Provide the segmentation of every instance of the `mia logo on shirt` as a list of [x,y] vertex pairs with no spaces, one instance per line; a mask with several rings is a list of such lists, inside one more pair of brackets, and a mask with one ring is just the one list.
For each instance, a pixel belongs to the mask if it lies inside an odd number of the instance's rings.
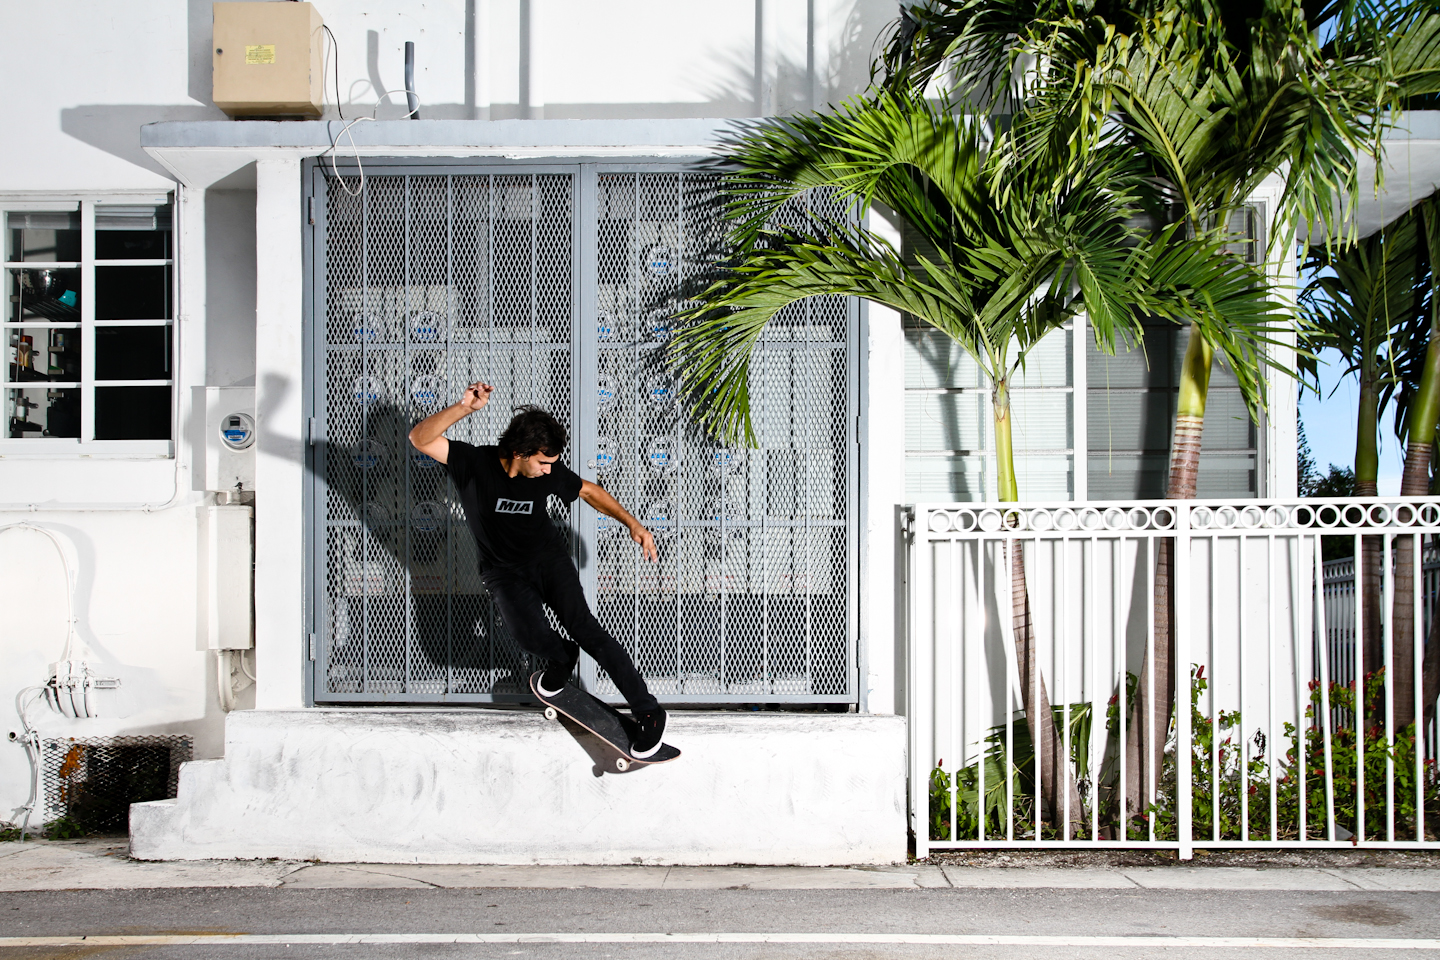
[[499,514],[531,514],[533,509],[533,501],[522,501],[499,498],[496,503],[495,512]]

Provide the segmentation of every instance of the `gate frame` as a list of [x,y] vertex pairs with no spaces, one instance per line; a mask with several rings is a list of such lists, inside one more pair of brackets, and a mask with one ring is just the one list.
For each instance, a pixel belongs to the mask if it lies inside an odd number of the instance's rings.
[[[306,469],[303,497],[304,631],[304,696],[306,706],[476,705],[530,702],[533,698],[524,694],[470,694],[332,695],[320,691],[325,654],[324,592],[326,580],[324,522],[326,431],[324,403],[326,224],[326,179],[333,163],[322,156],[302,160],[301,213],[304,264],[302,391],[306,432],[299,442]],[[598,240],[595,217],[599,174],[700,172],[698,166],[714,159],[706,156],[656,158],[639,155],[632,158],[614,156],[498,157],[376,157],[363,160],[364,175],[472,175],[484,173],[572,174],[574,186],[572,328],[573,348],[570,458],[579,472],[588,460],[579,451],[592,449],[595,442],[597,346],[584,332],[595,328]],[[843,420],[846,453],[845,502],[846,649],[849,693],[837,695],[769,695],[761,703],[848,707],[865,712],[863,681],[867,671],[860,612],[860,568],[865,559],[861,533],[868,511],[864,494],[862,445],[868,425],[863,401],[869,388],[860,349],[866,341],[868,312],[861,301],[847,297],[845,316],[846,377]],[[591,609],[596,606],[596,550],[582,551],[577,543],[573,555]],[[699,695],[666,697],[666,703],[690,707],[716,705],[729,707],[755,701]],[[580,531],[594,528],[596,511],[578,499],[571,507],[571,524]],[[360,167],[355,158],[332,161],[341,176],[359,176]],[[581,677],[593,682],[596,667],[588,655],[581,654]]]

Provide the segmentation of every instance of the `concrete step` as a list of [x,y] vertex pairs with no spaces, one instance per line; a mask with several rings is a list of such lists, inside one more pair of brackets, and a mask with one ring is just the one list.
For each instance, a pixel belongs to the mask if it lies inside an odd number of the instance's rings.
[[617,773],[610,751],[581,729],[546,720],[538,711],[471,709],[320,708],[301,711],[243,711],[227,716],[225,758],[182,766],[178,799],[132,805],[130,855],[140,860],[275,859],[359,863],[615,864],[885,864],[906,858],[904,718],[853,714],[715,713],[672,712],[665,740],[684,751],[674,762]]

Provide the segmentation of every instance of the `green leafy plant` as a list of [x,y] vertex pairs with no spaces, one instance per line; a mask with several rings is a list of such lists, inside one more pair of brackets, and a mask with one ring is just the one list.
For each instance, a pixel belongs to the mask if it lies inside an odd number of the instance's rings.
[[63,840],[79,838],[85,836],[86,832],[82,825],[68,817],[62,816],[46,824],[42,832],[44,838],[54,840]]

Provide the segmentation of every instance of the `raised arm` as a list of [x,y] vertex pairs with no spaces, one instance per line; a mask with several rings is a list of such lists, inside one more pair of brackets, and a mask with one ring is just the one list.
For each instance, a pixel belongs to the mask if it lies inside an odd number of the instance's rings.
[[449,427],[482,408],[487,404],[494,389],[492,385],[476,382],[466,388],[460,401],[420,421],[409,433],[409,441],[416,449],[443,464],[448,460],[449,440],[443,435]]
[[631,538],[641,547],[643,555],[653,562],[658,562],[658,551],[653,537],[649,530],[624,509],[614,497],[602,487],[589,481],[583,481],[579,496],[598,511],[622,523],[628,528]]

